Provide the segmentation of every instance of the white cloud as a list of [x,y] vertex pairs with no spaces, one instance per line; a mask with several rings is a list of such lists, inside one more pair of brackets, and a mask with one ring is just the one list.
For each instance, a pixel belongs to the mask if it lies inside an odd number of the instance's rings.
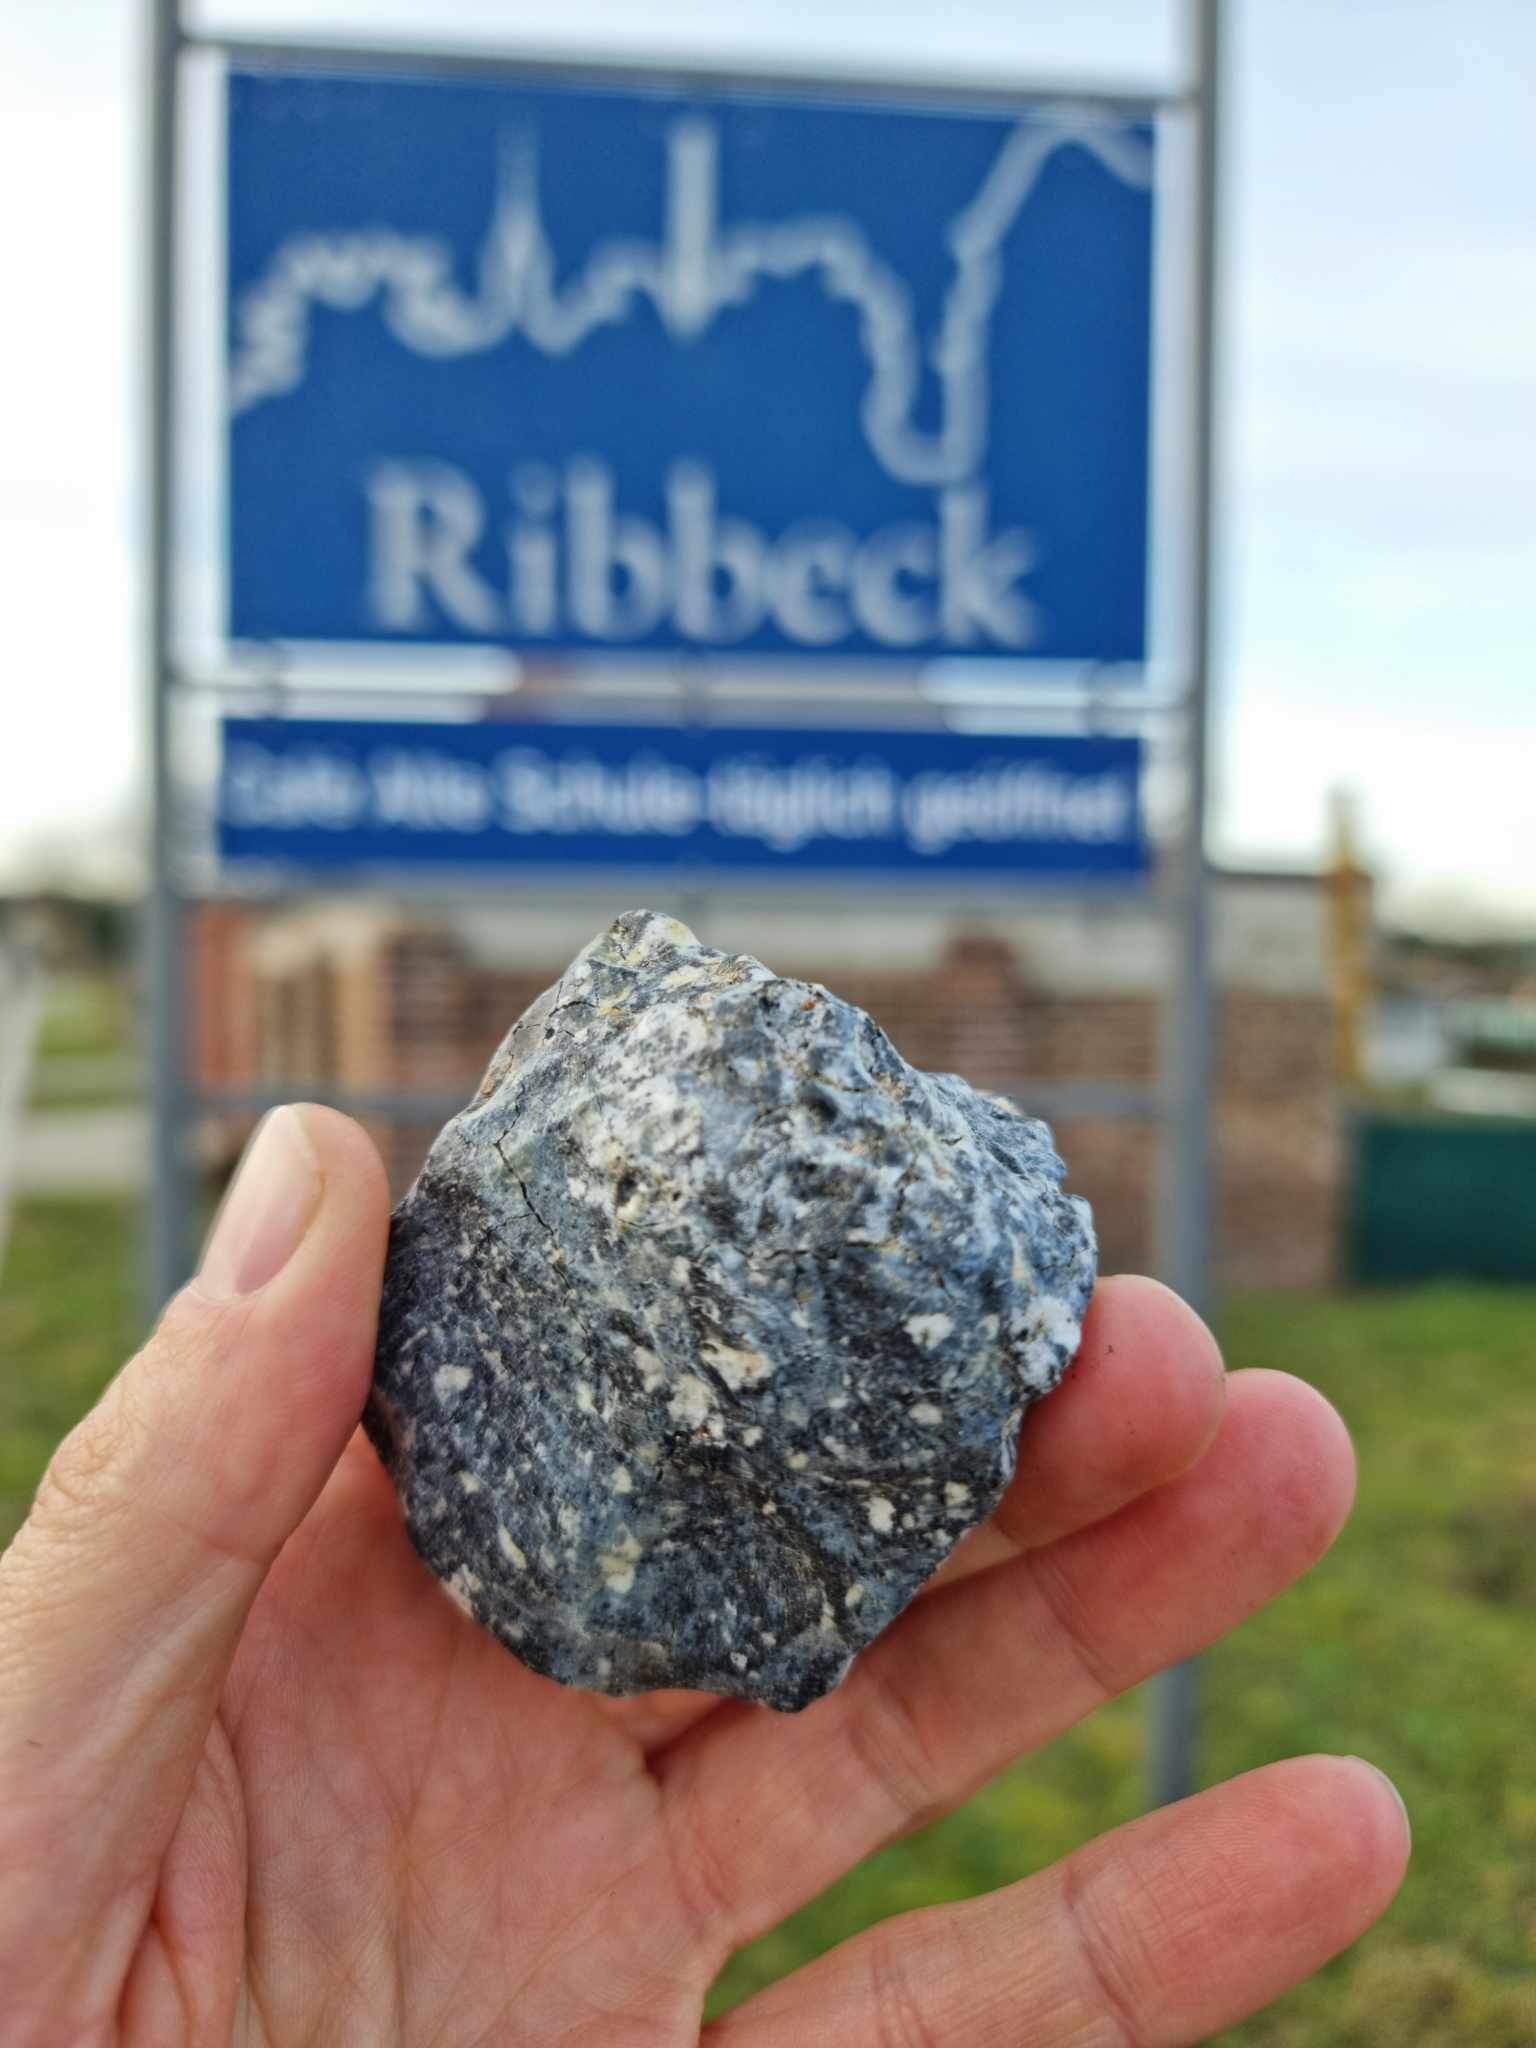
[[1345,786],[1358,796],[1366,852],[1381,867],[1387,902],[1400,906],[1429,895],[1459,889],[1467,899],[1506,903],[1536,918],[1536,779],[1532,778],[1529,722],[1482,723],[1339,699],[1310,718],[1297,718],[1287,702],[1281,677],[1256,689],[1215,757],[1217,842],[1224,855],[1315,859],[1322,848],[1329,791]]

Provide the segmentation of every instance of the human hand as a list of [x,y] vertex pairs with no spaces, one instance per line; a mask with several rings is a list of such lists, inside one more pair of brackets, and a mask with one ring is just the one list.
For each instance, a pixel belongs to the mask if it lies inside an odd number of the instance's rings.
[[[304,1107],[269,1119],[217,1224],[201,1273],[52,1462],[29,1519],[0,1564],[0,2043],[6,2048],[332,2043],[460,2048],[551,2042],[654,2048],[699,2041],[704,1994],[724,1959],[884,1842],[935,1816],[1105,1699],[1235,1626],[1317,1558],[1348,1512],[1353,1463],[1341,1424],[1318,1395],[1278,1374],[1222,1375],[1212,1340],[1171,1294],[1143,1279],[1101,1285],[1069,1381],[1026,1421],[1017,1479],[1001,1509],[828,1698],[795,1718],[679,1692],[610,1702],[535,1677],[456,1609],[409,1548],[391,1487],[356,1425],[368,1382],[387,1218],[383,1173],[363,1132],[332,1112]],[[1033,2043],[1033,2048],[1193,2043],[1268,2001],[1362,1932],[1389,1902],[1407,1858],[1406,1823],[1387,1784],[1359,1762],[1317,1757],[1272,1766],[1104,1837],[1053,1869],[977,1901],[910,1914],[855,1939],[702,2031],[714,2048]]]

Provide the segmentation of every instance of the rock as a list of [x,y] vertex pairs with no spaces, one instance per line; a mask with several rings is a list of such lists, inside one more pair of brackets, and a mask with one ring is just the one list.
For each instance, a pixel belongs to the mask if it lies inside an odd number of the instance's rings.
[[992,1511],[1012,1473],[1022,1410],[1056,1384],[1074,1354],[1095,1270],[1088,1205],[1059,1191],[1062,1169],[1045,1126],[957,1078],[913,1070],[869,1017],[821,989],[703,946],[677,921],[637,910],[592,943],[508,1033],[471,1105],[443,1130],[393,1220],[368,1430],[397,1483],[413,1543],[460,1604],[538,1673],[613,1695],[679,1685],[799,1709],[837,1685],[854,1655],[889,1624],[967,1530]]

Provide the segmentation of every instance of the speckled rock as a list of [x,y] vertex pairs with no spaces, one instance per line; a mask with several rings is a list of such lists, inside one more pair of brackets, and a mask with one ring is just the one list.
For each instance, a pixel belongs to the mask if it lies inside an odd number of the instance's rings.
[[393,1221],[368,1430],[397,1483],[413,1543],[460,1604],[537,1672],[613,1695],[681,1685],[799,1709],[837,1685],[853,1655],[891,1622],[964,1532],[991,1512],[1012,1473],[1022,1410],[1055,1385],[1075,1352],[1096,1253],[1087,1204],[1064,1193],[1047,1127],[953,1076],[918,1073],[866,1015],[825,991],[703,946],[677,921],[637,910],[592,943],[508,1033],[471,1105],[445,1128]]

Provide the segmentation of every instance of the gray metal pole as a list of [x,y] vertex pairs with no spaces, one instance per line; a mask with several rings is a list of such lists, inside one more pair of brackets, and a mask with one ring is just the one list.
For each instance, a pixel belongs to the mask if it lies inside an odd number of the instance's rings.
[[[1190,463],[1187,485],[1189,569],[1188,715],[1185,741],[1186,797],[1183,826],[1170,856],[1168,879],[1175,903],[1175,963],[1165,1012],[1163,1149],[1159,1212],[1159,1260],[1162,1276],[1202,1314],[1210,1313],[1212,1004],[1210,983],[1209,894],[1205,828],[1207,801],[1212,508],[1214,491],[1214,382],[1221,20],[1223,0],[1190,0],[1195,82],[1194,229],[1190,266],[1191,320],[1189,373],[1191,378]],[[1182,1798],[1195,1788],[1196,1667],[1189,1661],[1166,1673],[1152,1688],[1148,1750],[1149,1797],[1155,1806]]]
[[170,723],[170,703],[176,438],[176,189],[181,23],[180,0],[149,0],[146,94],[149,246],[146,278],[148,583],[146,597],[146,682],[149,699],[151,795],[149,892],[146,907],[144,965],[152,1119],[149,1280],[154,1309],[185,1279],[191,1253],[191,1195],[184,1115],[186,1018],[183,924],[175,877],[176,816]]

